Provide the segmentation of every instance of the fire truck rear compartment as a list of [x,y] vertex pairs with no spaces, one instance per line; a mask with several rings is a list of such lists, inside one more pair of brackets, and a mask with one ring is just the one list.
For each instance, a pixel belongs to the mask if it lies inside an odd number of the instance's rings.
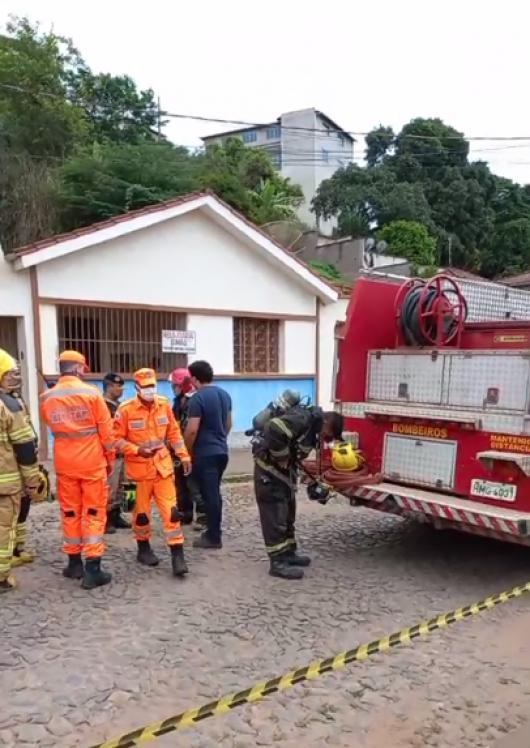
[[455,473],[458,445],[456,441],[411,437],[393,433],[386,433],[384,443],[382,465],[382,473],[389,479],[399,482],[416,484],[440,490],[453,490],[455,481]]

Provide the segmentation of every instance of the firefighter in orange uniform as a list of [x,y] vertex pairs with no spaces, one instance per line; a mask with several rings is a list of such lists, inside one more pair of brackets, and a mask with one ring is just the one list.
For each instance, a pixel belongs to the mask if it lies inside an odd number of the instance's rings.
[[137,561],[147,566],[155,566],[160,562],[150,546],[151,530],[151,498],[155,502],[162,519],[167,543],[170,549],[173,575],[180,577],[188,572],[183,550],[184,539],[181,528],[174,478],[174,469],[172,457],[167,445],[172,449],[182,463],[184,474],[189,474],[191,467],[190,458],[168,400],[157,394],[157,383],[154,369],[143,368],[133,374],[137,395],[119,405],[115,419],[116,447],[124,456],[126,477],[136,483],[136,502],[132,514],[134,535],[138,546]]
[[[101,570],[101,560],[105,549],[104,538],[108,495],[107,478],[113,470],[115,459],[115,450],[112,420],[104,400],[98,388],[82,381],[88,371],[84,356],[76,351],[64,351],[59,358],[60,376],[56,386],[40,395],[42,416],[54,436],[54,459],[57,478],[57,494],[62,514],[63,534],[63,549],[70,559],[63,573],[66,578],[83,579],[83,588],[90,589],[108,584],[111,580],[111,574]],[[82,555],[83,551],[85,556],[84,565]]]

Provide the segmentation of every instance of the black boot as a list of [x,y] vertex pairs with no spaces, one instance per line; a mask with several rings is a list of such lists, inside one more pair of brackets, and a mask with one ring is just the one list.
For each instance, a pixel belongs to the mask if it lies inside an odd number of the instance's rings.
[[274,557],[270,559],[270,566],[269,575],[288,580],[298,580],[303,578],[304,574],[302,569],[293,565],[288,562],[287,557],[282,555],[283,556]]
[[118,507],[111,512],[112,524],[115,529],[131,529],[131,524],[124,518],[120,507]]
[[185,560],[183,548],[182,544],[170,547],[171,555],[172,572],[174,577],[179,577],[183,576],[187,574],[189,570]]
[[291,566],[296,567],[309,567],[311,564],[311,559],[309,556],[297,553],[297,551],[293,549],[286,555],[285,559],[287,563]]
[[78,580],[83,579],[84,575],[84,567],[82,558],[81,554],[69,554],[68,559],[68,564],[63,570],[63,576],[66,578]]
[[181,515],[180,523],[183,525],[189,525],[193,524],[194,517],[193,516],[193,510],[191,511],[186,511],[182,512],[182,517]]
[[114,534],[116,533],[116,529],[114,525],[112,514],[111,512],[107,513],[107,518],[105,530],[105,534]]
[[87,590],[95,589],[95,588],[109,584],[112,579],[112,575],[109,573],[101,570],[101,558],[87,558],[85,564],[85,571],[82,584],[82,587]]
[[142,564],[146,566],[153,567],[159,565],[159,559],[153,551],[148,540],[142,541],[137,541],[138,548],[137,557],[137,561]]

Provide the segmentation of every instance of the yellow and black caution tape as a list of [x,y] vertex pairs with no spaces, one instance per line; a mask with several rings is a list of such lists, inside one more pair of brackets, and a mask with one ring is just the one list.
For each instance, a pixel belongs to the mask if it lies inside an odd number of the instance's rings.
[[214,716],[224,714],[237,707],[256,702],[266,697],[322,675],[342,668],[354,662],[361,661],[402,644],[408,644],[413,640],[478,614],[530,592],[530,582],[493,596],[473,604],[433,618],[334,656],[326,658],[255,685],[246,689],[212,701],[200,707],[191,709],[159,722],[152,723],[107,741],[95,744],[89,748],[132,748],[153,739],[175,731],[185,729]]

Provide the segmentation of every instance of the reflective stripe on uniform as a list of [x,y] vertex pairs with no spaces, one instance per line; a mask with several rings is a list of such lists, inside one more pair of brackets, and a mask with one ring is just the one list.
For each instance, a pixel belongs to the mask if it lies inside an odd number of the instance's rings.
[[66,432],[52,431],[54,438],[66,438],[70,439],[83,437],[99,433],[97,427],[90,427],[88,428],[73,432]]
[[94,544],[98,543],[103,542],[105,536],[101,535],[90,535],[88,536],[83,538],[84,545],[85,544]]
[[71,537],[64,535],[63,536],[63,542],[64,544],[73,545],[82,545],[83,541],[83,539],[78,537]]
[[169,530],[165,531],[165,535],[167,539],[180,538],[184,537],[183,536],[182,531],[179,529],[175,529],[173,530]]
[[10,473],[4,473],[0,474],[0,485],[8,484],[13,481],[20,483],[21,477],[19,472],[12,472]]
[[160,425],[165,425],[169,424],[169,419],[166,415],[162,415],[162,416],[157,417],[157,423]]
[[35,441],[35,436],[32,430],[28,425],[23,427],[12,431],[8,434],[9,440],[13,443],[28,442]]
[[284,423],[281,419],[282,418],[273,418],[269,423],[269,425],[275,424],[276,425],[287,435],[289,439],[293,439],[294,438],[294,434]]
[[149,526],[145,527],[140,527],[135,525],[133,528],[134,529],[134,533],[139,536],[146,536],[146,537],[150,535],[150,530]]
[[165,441],[162,439],[156,439],[154,440],[149,440],[142,442],[137,445],[140,448],[150,449],[153,448],[163,446],[165,445]]
[[129,423],[129,427],[132,429],[141,429],[145,428],[145,421],[136,419],[137,420],[130,420]]
[[256,464],[264,471],[275,477],[292,488],[294,484],[292,480],[289,476],[283,474],[278,470],[274,467],[263,461],[259,458],[255,456],[254,460]]
[[273,546],[266,546],[267,553],[272,556],[281,554],[283,552],[293,545],[293,540],[287,540]]
[[41,398],[41,402],[50,398],[51,397],[78,395],[88,395],[86,394],[95,395],[95,390],[91,387],[87,386],[69,387],[67,388],[56,385],[55,387],[42,393],[40,397]]
[[171,445],[171,446],[175,451],[184,447],[184,442],[183,440],[179,440]]

